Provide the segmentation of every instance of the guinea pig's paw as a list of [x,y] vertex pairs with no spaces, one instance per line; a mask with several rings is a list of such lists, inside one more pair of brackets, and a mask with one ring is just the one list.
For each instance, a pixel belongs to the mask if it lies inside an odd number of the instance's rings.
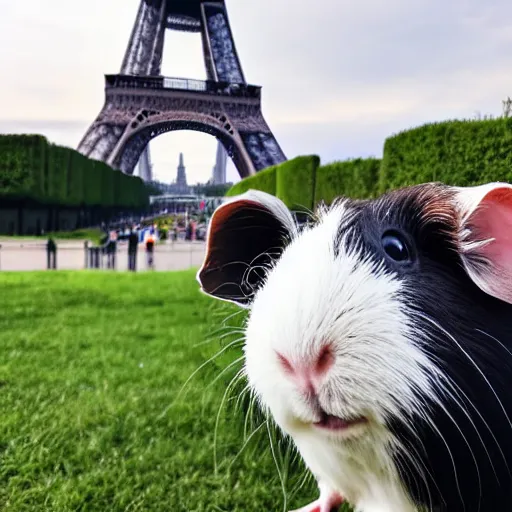
[[329,491],[321,494],[319,499],[299,509],[289,512],[337,512],[343,503],[344,501],[341,495],[333,491]]

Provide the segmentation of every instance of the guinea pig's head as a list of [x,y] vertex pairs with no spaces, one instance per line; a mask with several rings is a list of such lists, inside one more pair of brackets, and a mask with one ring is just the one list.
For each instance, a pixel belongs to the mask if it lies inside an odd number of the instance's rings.
[[437,184],[425,184],[394,191],[373,200],[359,201],[341,198],[330,207],[321,207],[311,223],[300,229],[281,200],[262,192],[250,191],[227,202],[215,211],[209,227],[206,256],[198,276],[203,292],[249,309],[245,333],[245,368],[249,383],[261,402],[285,431],[296,437],[308,432],[336,444],[372,433],[385,435],[393,421],[407,422],[410,414],[426,417],[439,398],[450,367],[468,368],[462,339],[465,330],[489,328],[492,314],[500,315],[512,301],[512,185],[496,183],[476,187],[458,188]]

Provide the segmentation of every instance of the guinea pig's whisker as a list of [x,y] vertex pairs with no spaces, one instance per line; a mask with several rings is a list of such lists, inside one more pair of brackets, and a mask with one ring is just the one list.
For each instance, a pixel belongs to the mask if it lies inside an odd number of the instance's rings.
[[247,410],[244,421],[244,427],[243,431],[244,439],[247,438],[247,433],[249,430],[249,424],[254,424],[254,416],[255,410],[257,406],[256,402],[257,400],[255,394],[251,393],[248,410]]
[[216,383],[225,373],[238,364],[243,361],[245,356],[241,356],[232,362],[228,365],[213,379],[211,383],[208,384],[207,389]]
[[216,353],[200,365],[187,379],[179,391],[177,396],[174,402],[176,402],[185,388],[196,375],[205,367],[232,347],[243,340],[243,338],[238,338],[231,342]]
[[[232,336],[236,334],[240,334],[244,335],[245,331],[241,328],[233,328],[233,329],[221,335],[218,335],[214,334],[205,340],[194,345],[193,346],[194,348],[202,346],[216,341],[221,340],[227,337]],[[227,326],[226,328],[223,329],[227,329]]]
[[266,424],[270,444],[271,452],[276,468],[281,485],[284,500],[283,507],[283,512],[287,512],[287,497],[285,481],[277,459],[276,453],[270,428],[270,421],[267,421]]
[[220,422],[220,418],[222,410],[229,394],[234,386],[238,381],[241,376],[243,376],[243,367],[233,378],[227,386],[222,398],[220,406],[216,416],[214,431],[213,454],[214,460],[214,474],[217,475],[218,473],[217,448],[218,430]]
[[475,330],[483,334],[493,340],[497,342],[502,348],[508,352],[508,354],[512,356],[512,351],[509,350],[500,340],[483,330],[476,328]]
[[246,447],[247,447],[254,436],[259,432],[262,427],[266,425],[267,421],[268,420],[264,420],[260,425],[255,428],[247,438],[241,448],[236,455],[235,455],[227,468],[229,470],[243,452]]
[[457,394],[458,399],[443,386],[442,388],[444,392],[448,394],[456,405],[462,410],[471,423],[481,442],[488,456],[491,466],[497,478],[497,474],[492,459],[483,440],[477,427],[469,414],[469,411],[461,404],[462,400],[459,393],[463,395],[466,401],[471,405],[486,427],[493,438],[501,454],[507,468],[510,472],[507,460],[492,430],[489,426],[487,422],[473,403],[459,385],[448,376],[443,376],[443,378],[447,380],[446,384],[452,386],[453,392]]
[[[476,457],[475,456],[470,444],[463,432],[453,417],[448,411],[439,399],[437,406],[441,409],[454,425],[460,434],[468,448],[475,465],[476,470],[478,478],[479,486],[480,498],[482,494],[481,477]],[[486,449],[485,444],[484,447]]]
[[[237,399],[235,403],[235,408],[241,407],[240,406],[240,402],[246,393],[250,392],[251,389],[249,384],[246,384],[246,385],[240,392],[237,397]],[[251,397],[251,400],[255,399],[253,398],[255,397]]]
[[427,417],[427,422],[434,432],[436,432],[439,437],[442,441],[446,448],[452,464],[454,472],[455,481],[458,493],[460,498],[463,505],[464,511],[466,508],[460,486],[460,484],[454,458],[451,450],[447,441],[433,421]]
[[[407,448],[401,444],[399,446],[400,450],[399,453],[407,457],[421,476],[425,484],[430,504],[432,510],[432,499],[429,486],[426,477],[425,473],[422,468],[422,466],[434,483],[443,501],[446,502],[433,476],[415,447],[411,446]],[[426,452],[425,448],[412,424],[407,423],[406,426],[420,443],[422,445],[424,452]],[[417,481],[415,480],[416,485],[418,485]],[[413,451],[414,455],[410,452]]]
[[504,406],[496,392],[489,381],[487,377],[471,356],[467,352],[453,336],[437,322],[432,319],[427,315],[416,312],[416,315],[426,320],[443,332],[453,342],[472,364],[478,372],[483,378],[495,397],[499,404],[512,429],[512,423],[508,415]]

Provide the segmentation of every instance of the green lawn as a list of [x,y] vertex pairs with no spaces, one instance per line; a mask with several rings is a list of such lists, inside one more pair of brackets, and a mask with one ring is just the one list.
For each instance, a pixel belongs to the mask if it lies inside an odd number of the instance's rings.
[[89,240],[97,244],[101,241],[100,240],[104,234],[100,228],[87,228],[71,231],[63,231],[51,233],[47,233],[41,236],[8,236],[0,235],[0,241],[13,241],[20,240],[18,241],[28,240],[32,241],[36,240],[46,242],[49,237],[53,237],[56,241],[62,240],[63,241],[69,241],[74,240],[76,241]]
[[[40,273],[0,273],[0,511],[223,511],[276,511],[296,508],[317,495],[312,481],[300,487],[304,472],[297,463],[291,465],[273,441],[279,472],[273,459],[269,435],[265,425],[245,443],[258,419],[246,423],[243,407],[235,408],[236,393],[229,393],[221,409],[228,382],[240,367],[240,362],[228,368],[242,353],[236,345],[198,371],[179,395],[188,378],[213,355],[240,337],[236,332],[224,337],[242,321],[238,314],[226,322],[233,327],[222,329],[226,319],[239,310],[211,300],[200,294],[192,272],[167,273],[45,272]],[[285,509],[283,488],[289,498]]]

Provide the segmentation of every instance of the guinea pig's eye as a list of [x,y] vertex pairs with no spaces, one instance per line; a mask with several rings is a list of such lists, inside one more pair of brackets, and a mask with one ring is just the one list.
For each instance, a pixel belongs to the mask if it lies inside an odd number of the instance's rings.
[[410,260],[410,253],[406,242],[404,237],[397,233],[393,232],[385,232],[382,238],[382,245],[387,255],[395,261],[402,262]]

